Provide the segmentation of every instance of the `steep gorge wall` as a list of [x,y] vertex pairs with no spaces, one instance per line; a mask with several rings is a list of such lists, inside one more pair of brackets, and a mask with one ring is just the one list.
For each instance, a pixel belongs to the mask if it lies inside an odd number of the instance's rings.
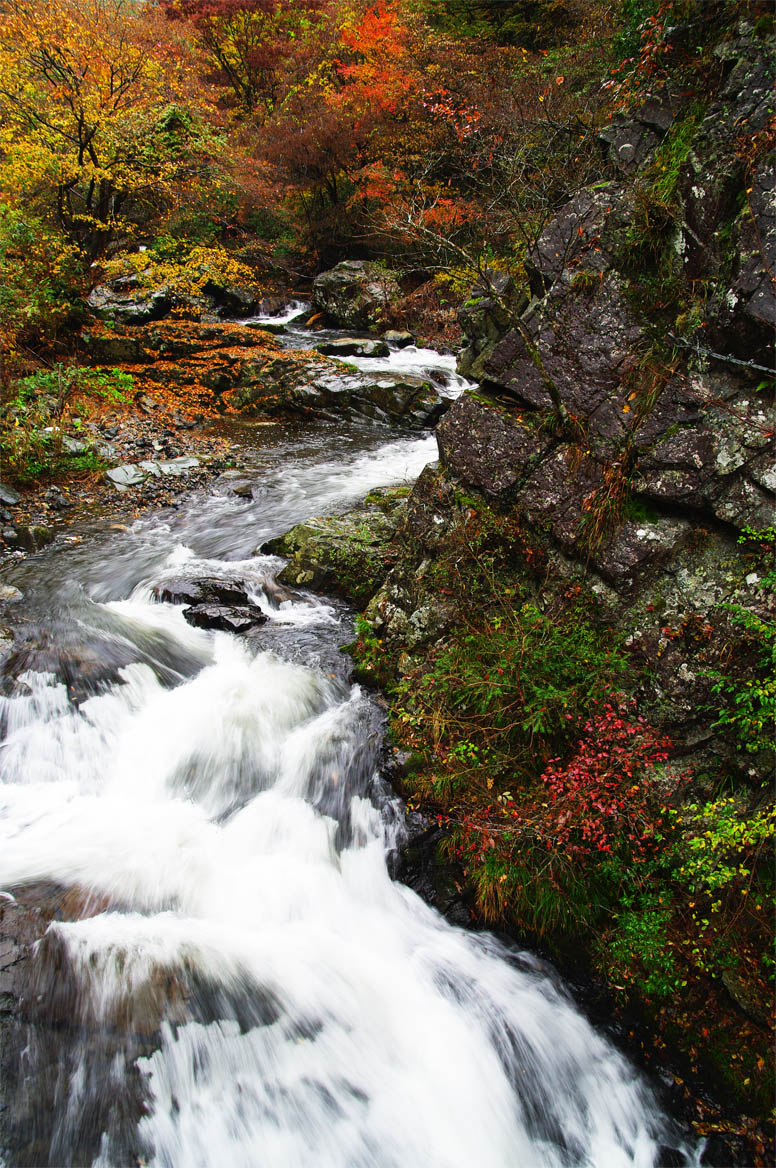
[[[366,669],[394,694],[394,736],[405,752],[405,793],[447,823],[455,852],[485,918],[539,935],[556,951],[588,961],[685,1056],[689,1069],[709,1073],[735,1109],[757,1116],[767,1111],[773,993],[767,978],[769,851],[773,835],[773,649],[776,633],[773,561],[776,520],[776,450],[772,379],[776,268],[773,44],[744,25],[717,49],[722,82],[707,108],[654,103],[614,119],[600,134],[610,177],[578,195],[551,221],[525,257],[526,286],[488,272],[460,313],[467,343],[458,368],[480,384],[456,403],[437,428],[440,463],[426,469],[411,494],[392,545],[387,578],[367,607],[356,652]],[[637,883],[606,888],[593,863],[553,867],[562,839],[582,855],[562,819],[547,827],[550,753],[572,769],[607,690],[670,742],[668,766],[642,767],[645,784],[621,788],[624,830],[642,814],[641,796],[670,821]],[[602,688],[570,681],[585,663],[601,673]],[[603,804],[590,803],[590,825],[578,824],[591,837],[605,820]],[[692,884],[687,874],[704,847],[711,867]],[[535,845],[545,837],[555,884],[539,879],[550,861]],[[536,676],[550,645],[555,653],[546,676]],[[497,657],[501,647],[522,656],[518,665]],[[547,894],[545,917],[531,904]],[[599,897],[603,915],[588,909]]]

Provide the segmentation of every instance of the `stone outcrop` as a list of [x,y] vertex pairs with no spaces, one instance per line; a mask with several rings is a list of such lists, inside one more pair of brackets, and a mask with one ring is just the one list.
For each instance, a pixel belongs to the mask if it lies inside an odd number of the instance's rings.
[[202,320],[251,316],[258,311],[259,301],[255,291],[244,287],[210,278],[205,281],[199,294],[185,294],[170,285],[149,289],[143,286],[143,273],[120,276],[108,283],[97,285],[91,292],[87,300],[88,307],[101,319],[124,325],[140,325],[165,319],[172,314],[178,319]]
[[450,405],[428,381],[417,377],[385,371],[366,372],[315,351],[282,350],[276,338],[261,330],[234,323],[163,322],[108,332],[93,328],[83,336],[85,347],[95,365],[118,361],[133,376],[138,394],[177,393],[209,414],[238,413],[266,417],[288,414],[296,415],[361,416],[380,422],[390,421],[414,430],[432,427]]

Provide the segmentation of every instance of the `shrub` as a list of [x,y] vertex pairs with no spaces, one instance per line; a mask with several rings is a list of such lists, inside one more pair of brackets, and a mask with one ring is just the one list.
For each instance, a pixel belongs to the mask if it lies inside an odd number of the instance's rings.
[[0,350],[6,366],[6,378],[19,366],[20,348],[56,341],[58,334],[77,317],[82,307],[80,297],[83,290],[83,270],[78,251],[40,221],[0,203]]
[[134,384],[131,375],[119,369],[94,369],[58,364],[52,369],[40,370],[15,382],[13,397],[0,412],[0,451],[4,468],[14,479],[25,483],[64,469],[94,470],[101,464],[94,450],[69,454],[63,447],[63,432],[58,422],[68,404],[77,396],[81,413],[88,413],[94,399],[113,402],[123,402]]

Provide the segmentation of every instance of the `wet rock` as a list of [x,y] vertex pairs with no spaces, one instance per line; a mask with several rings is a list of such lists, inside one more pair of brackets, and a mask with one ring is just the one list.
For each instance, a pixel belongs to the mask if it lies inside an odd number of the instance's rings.
[[332,322],[344,328],[369,328],[378,325],[389,304],[400,296],[400,290],[396,277],[384,267],[368,261],[342,261],[332,269],[317,276],[313,284],[313,304],[318,311],[323,311]]
[[23,592],[19,589],[11,585],[0,583],[0,602],[7,604],[16,603],[23,599]]
[[626,114],[617,114],[599,132],[599,139],[607,145],[610,160],[620,170],[627,174],[634,172],[643,164],[668,131],[677,113],[676,103],[666,100],[660,101],[651,97],[641,107]]
[[234,388],[224,388],[225,401],[231,406],[244,411],[260,411],[265,414],[286,413],[333,413],[338,416],[345,412],[398,423],[414,429],[429,427],[447,410],[449,404],[428,381],[413,376],[379,372],[375,374],[365,373],[326,357],[289,352],[263,355],[245,361],[225,378]]
[[157,600],[175,604],[198,605],[202,603],[244,606],[249,605],[246,582],[211,577],[189,579],[191,578],[177,577],[165,581],[155,586],[152,592]]
[[18,524],[13,528],[3,533],[6,541],[9,545],[29,552],[36,552],[54,540],[54,533],[51,529],[41,524]]
[[238,471],[227,471],[220,475],[213,484],[214,493],[231,495],[248,500],[252,499],[256,485],[253,479]]
[[237,317],[250,316],[258,310],[258,300],[254,291],[232,283],[223,283],[210,279],[204,285],[203,292],[213,304],[218,314],[228,317]]
[[588,553],[585,538],[586,525],[589,520],[589,509],[601,487],[603,479],[601,466],[592,456],[568,445],[562,445],[553,450],[541,461],[515,497],[521,511],[532,525],[550,532],[564,550],[586,560]]
[[203,629],[225,631],[237,634],[247,632],[267,622],[268,617],[255,605],[229,606],[210,604],[198,604],[183,610],[183,615],[187,622],[193,626]]
[[345,515],[312,520],[296,526],[283,536],[268,542],[262,550],[290,558],[279,576],[281,582],[321,591],[339,593],[357,605],[366,603],[378,588],[396,557],[396,549],[390,545],[406,507],[407,488],[394,488],[372,492],[363,503]]
[[251,329],[260,330],[272,336],[282,336],[287,332],[286,325],[275,322],[270,322],[265,320],[259,321],[255,321],[245,320],[244,326]]
[[[624,378],[633,361],[633,353],[643,334],[626,297],[624,284],[616,273],[608,272],[591,294],[561,285],[550,295],[543,310],[525,317],[524,326],[569,413],[585,420],[594,432],[607,438],[618,439],[633,426],[636,417],[628,401],[630,389]],[[514,329],[492,348],[482,365],[483,377],[489,385],[508,391],[524,402],[540,409],[552,410],[553,404],[539,369],[520,332]]]
[[713,288],[707,311],[705,340],[712,346],[770,368],[776,315],[776,293],[771,275],[776,261],[776,207],[774,203],[774,161],[772,152],[759,161],[754,174],[747,174],[740,150],[741,125],[752,138],[765,129],[773,111],[772,93],[776,73],[771,45],[741,28],[738,36],[720,44],[715,51],[729,71],[724,85],[697,130],[678,182],[683,211],[674,246],[684,277],[689,281],[713,281]]
[[[575,266],[599,272],[605,267],[614,239],[618,217],[627,214],[622,195],[613,183],[600,188],[581,191],[551,220],[535,244],[527,250],[525,264],[533,294],[542,297],[565,272],[571,280]],[[609,245],[606,251],[601,243],[606,229]]]
[[4,483],[0,483],[0,502],[7,507],[15,507],[21,500],[21,494],[13,488]]
[[465,347],[458,356],[457,365],[458,372],[463,376],[477,380],[483,377],[483,366],[494,345],[504,337],[509,330],[513,315],[520,316],[528,306],[528,296],[521,290],[517,289],[511,277],[503,272],[486,272],[487,282],[480,286],[475,286],[470,297],[458,311],[458,322],[464,335]]
[[590,558],[604,577],[613,583],[628,587],[648,572],[655,572],[670,560],[680,547],[688,541],[692,533],[692,526],[687,520],[662,517],[651,523],[625,522],[603,551],[596,553]]
[[714,513],[718,518],[739,528],[750,527],[756,530],[762,530],[776,525],[776,497],[772,492],[764,490],[752,482],[741,478],[732,482],[715,500],[712,506]]
[[336,340],[321,342],[315,346],[316,350],[325,355],[339,357],[356,356],[368,358],[380,358],[389,357],[390,349],[387,343],[382,340],[351,338],[344,338]]

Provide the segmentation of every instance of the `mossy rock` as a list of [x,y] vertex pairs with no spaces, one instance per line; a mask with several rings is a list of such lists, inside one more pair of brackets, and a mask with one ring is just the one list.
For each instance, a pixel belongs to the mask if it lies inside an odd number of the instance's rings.
[[278,577],[283,583],[341,595],[356,605],[364,606],[380,586],[395,558],[392,546],[392,540],[398,523],[406,508],[407,487],[375,490],[357,507],[346,515],[314,519],[296,526],[282,536],[268,542],[262,550],[288,557],[289,562]]

